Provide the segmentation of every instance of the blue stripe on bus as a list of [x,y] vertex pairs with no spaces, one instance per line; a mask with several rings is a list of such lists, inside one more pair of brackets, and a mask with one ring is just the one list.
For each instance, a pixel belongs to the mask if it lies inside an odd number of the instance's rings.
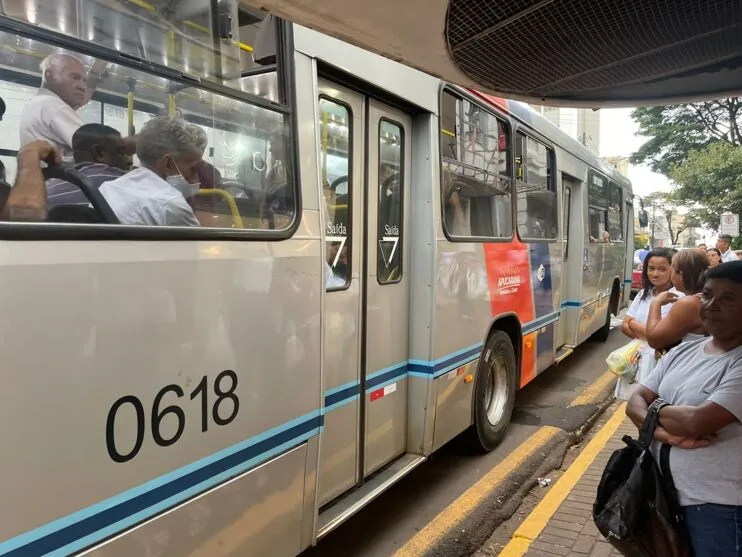
[[[377,389],[406,376],[430,379],[434,379],[476,359],[480,356],[483,344],[478,343],[456,351],[446,355],[433,361],[411,359],[407,362],[394,365],[376,372],[368,376],[366,386],[366,391]],[[324,399],[325,413],[358,399],[360,386],[358,381],[353,381],[325,391]],[[559,319],[560,311],[554,311],[537,319],[525,324],[522,328],[523,334],[529,334],[552,324]],[[561,304],[573,304],[579,307],[581,302],[568,301]]]
[[540,318],[530,322],[526,326],[522,327],[523,334],[529,334],[550,324],[558,320],[560,316],[560,311],[555,311],[540,317]]
[[407,374],[407,361],[376,372],[368,376],[366,380],[366,392],[370,391],[395,381]]
[[324,418],[319,411],[315,411],[220,451],[146,483],[6,541],[0,544],[0,555],[10,557],[29,557],[43,555],[67,555],[85,548],[153,516],[254,467],[318,434]]
[[338,403],[358,396],[360,388],[358,381],[356,381],[349,384],[347,384],[333,390],[333,392],[327,391],[325,394],[324,402],[325,410],[338,404]]

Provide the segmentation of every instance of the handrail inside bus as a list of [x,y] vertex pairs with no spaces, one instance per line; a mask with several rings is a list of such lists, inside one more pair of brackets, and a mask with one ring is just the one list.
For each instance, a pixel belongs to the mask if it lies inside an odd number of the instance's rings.
[[[152,4],[143,0],[127,0],[131,3],[141,8],[154,13],[156,12],[156,7]],[[212,32],[206,27],[189,20],[184,20],[184,25],[208,35]],[[254,50],[252,46],[237,40],[240,49],[244,51],[252,54]]]
[[202,197],[213,196],[218,196],[223,198],[229,207],[232,217],[233,227],[243,229],[244,225],[236,203],[233,196],[224,190],[214,188],[212,189],[201,189],[194,195]]

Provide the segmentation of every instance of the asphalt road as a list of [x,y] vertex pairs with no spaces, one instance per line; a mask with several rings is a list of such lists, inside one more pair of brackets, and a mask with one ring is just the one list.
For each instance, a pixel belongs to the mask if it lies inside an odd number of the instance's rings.
[[[584,344],[558,366],[547,370],[518,393],[513,420],[506,437],[498,448],[485,456],[468,454],[456,440],[445,446],[412,473],[312,548],[303,553],[301,557],[380,557],[391,556],[439,513],[543,426],[554,426],[569,432],[577,430],[595,413],[596,405],[581,405],[569,407],[570,402],[606,372],[605,358],[609,352],[627,341],[615,328],[606,343],[589,342]],[[531,466],[533,473],[543,462],[543,458],[537,462],[524,463],[525,471]],[[436,553],[448,555],[453,553],[443,545]],[[479,532],[479,537],[486,539],[490,532]],[[448,540],[451,544],[459,540]]]

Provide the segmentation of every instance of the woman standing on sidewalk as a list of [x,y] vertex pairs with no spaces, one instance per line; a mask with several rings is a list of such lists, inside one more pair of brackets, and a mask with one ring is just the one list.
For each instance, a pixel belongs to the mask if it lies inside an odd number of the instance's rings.
[[[642,377],[647,376],[654,366],[654,349],[650,347],[646,341],[646,324],[648,319],[650,306],[654,297],[672,288],[671,275],[674,250],[659,248],[650,251],[645,258],[642,270],[642,288],[635,298],[626,314],[621,326],[621,331],[630,338],[644,340],[640,353],[641,357],[637,373],[635,378],[620,377],[615,392],[616,398],[627,400]],[[667,305],[661,309],[661,315],[666,315],[669,311],[671,306]]]
[[742,357],[742,261],[724,263],[708,271],[707,280],[701,296],[701,317],[710,337],[681,344],[664,357],[650,376],[642,380],[639,389],[632,395],[627,408],[628,416],[640,430],[650,404],[660,397],[664,405],[659,412],[659,425],[655,433],[655,440],[673,446],[670,455],[670,468],[683,510],[695,557],[737,557],[742,552],[742,465]]
[[706,251],[707,256],[709,260],[709,267],[714,268],[721,263],[721,251],[717,248],[711,248]]
[[707,255],[692,249],[677,252],[672,259],[671,280],[674,288],[656,295],[652,300],[649,308],[647,322],[645,328],[647,341],[650,347],[658,351],[664,351],[681,342],[686,342],[704,337],[705,333],[700,315],[700,299],[698,295],[702,290],[705,274],[708,267]]

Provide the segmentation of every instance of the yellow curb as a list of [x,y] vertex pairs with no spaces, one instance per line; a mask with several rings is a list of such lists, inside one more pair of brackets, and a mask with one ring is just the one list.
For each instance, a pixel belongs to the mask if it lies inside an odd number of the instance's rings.
[[[542,449],[544,445],[557,435],[561,430],[551,426],[543,426],[513,451],[502,461],[435,517],[394,553],[392,557],[418,557],[433,549],[445,537],[446,533],[462,521],[530,457]],[[615,375],[608,371],[576,397],[568,406],[571,407],[588,404],[594,404]]]
[[569,404],[569,407],[592,404],[596,402],[600,396],[609,386],[613,382],[618,378],[610,371],[606,371],[602,376],[597,379],[594,383],[589,386]]
[[532,542],[536,540],[561,505],[598,455],[625,420],[625,402],[614,413],[608,421],[597,433],[585,447],[572,464],[516,531],[513,535],[511,540],[499,554],[499,557],[521,557],[527,552]]
[[558,427],[544,426],[538,430],[502,461],[479,480],[439,514],[403,546],[394,553],[394,557],[403,557],[420,556],[430,550],[445,536],[446,532],[455,526],[470,513],[495,489],[514,472],[530,457],[561,431]]

